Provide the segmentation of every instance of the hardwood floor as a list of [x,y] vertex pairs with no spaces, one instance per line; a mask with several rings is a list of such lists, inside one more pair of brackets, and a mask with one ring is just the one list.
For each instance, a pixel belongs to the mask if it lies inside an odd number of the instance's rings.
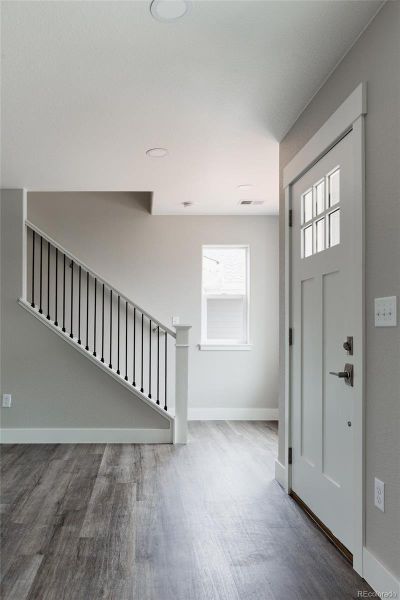
[[2,447],[2,584],[0,597],[4,600],[97,600],[102,599],[129,600],[337,600],[357,598],[357,591],[371,590],[273,479],[277,441],[276,426],[270,422],[191,422],[188,446],[153,445],[12,445]]

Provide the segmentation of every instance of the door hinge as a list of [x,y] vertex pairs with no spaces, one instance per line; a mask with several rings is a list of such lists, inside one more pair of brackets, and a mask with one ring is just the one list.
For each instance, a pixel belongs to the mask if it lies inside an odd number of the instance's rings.
[[288,217],[289,221],[289,227],[292,227],[293,225],[293,210],[291,209],[289,209],[289,213]]
[[293,344],[293,328],[289,328],[289,346],[292,346]]
[[290,447],[288,450],[288,464],[290,465],[292,464],[293,456],[292,448]]

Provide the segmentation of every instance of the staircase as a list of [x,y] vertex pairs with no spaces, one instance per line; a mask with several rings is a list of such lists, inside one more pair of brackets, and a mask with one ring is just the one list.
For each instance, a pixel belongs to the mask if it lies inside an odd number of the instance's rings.
[[116,289],[31,222],[25,221],[24,244],[25,297],[19,298],[19,304],[50,329],[119,383],[171,422],[174,443],[187,443],[187,433],[189,325],[175,326],[175,331],[166,326]]

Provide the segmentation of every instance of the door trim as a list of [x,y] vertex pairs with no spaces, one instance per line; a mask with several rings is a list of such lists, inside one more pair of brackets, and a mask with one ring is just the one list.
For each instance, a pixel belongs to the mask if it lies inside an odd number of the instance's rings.
[[353,486],[354,538],[353,567],[362,577],[363,573],[363,549],[365,536],[364,471],[364,439],[365,421],[364,416],[365,306],[364,275],[364,234],[365,152],[364,122],[367,111],[367,94],[366,83],[362,82],[358,86],[287,165],[283,171],[283,184],[285,195],[284,208],[285,231],[284,260],[285,311],[284,318],[284,343],[285,365],[284,369],[285,441],[285,466],[282,483],[286,492],[291,493],[291,474],[292,468],[289,462],[289,449],[291,445],[291,362],[289,342],[289,329],[292,325],[291,320],[291,241],[289,225],[289,211],[291,207],[292,185],[349,132],[353,131],[354,155],[354,198],[357,214],[362,216],[356,223],[357,230],[355,234],[360,242],[357,246],[355,259],[357,275],[354,284],[360,310],[355,325],[355,332],[361,341],[361,373],[359,373],[359,384],[355,390],[354,421],[354,473]]

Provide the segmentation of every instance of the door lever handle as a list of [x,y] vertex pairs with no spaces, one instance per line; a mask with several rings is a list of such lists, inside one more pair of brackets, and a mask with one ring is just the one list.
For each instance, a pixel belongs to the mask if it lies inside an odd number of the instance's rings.
[[334,375],[340,378],[344,378],[347,379],[350,377],[350,373],[346,371],[332,372],[332,371],[328,374]]
[[344,379],[346,384],[352,386],[353,388],[354,382],[354,369],[352,364],[345,363],[344,371],[334,372],[329,372],[329,374],[336,376],[339,378],[343,378]]

